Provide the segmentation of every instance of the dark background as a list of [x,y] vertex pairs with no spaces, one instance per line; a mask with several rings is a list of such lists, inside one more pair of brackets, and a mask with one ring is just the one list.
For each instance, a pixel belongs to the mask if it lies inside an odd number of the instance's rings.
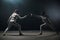
[[[53,27],[56,28],[57,31],[60,31],[59,28],[60,30],[60,1],[56,0],[21,0],[23,1],[19,0],[15,1],[17,0],[9,0],[11,1],[4,0],[0,0],[0,30],[5,30],[5,29],[8,25],[7,26],[7,21],[10,15],[11,15],[15,8],[19,9],[21,13],[19,14],[22,16],[23,16],[30,13],[38,15],[41,15],[41,12],[45,11],[46,15],[48,15],[48,16],[53,22],[55,26]],[[39,30],[39,27],[42,22],[41,23],[41,19],[33,17],[28,17],[25,19],[21,20],[22,31],[23,30]],[[44,29],[49,30],[53,30],[49,27],[44,27]],[[9,30],[17,30],[17,28],[13,27]]]

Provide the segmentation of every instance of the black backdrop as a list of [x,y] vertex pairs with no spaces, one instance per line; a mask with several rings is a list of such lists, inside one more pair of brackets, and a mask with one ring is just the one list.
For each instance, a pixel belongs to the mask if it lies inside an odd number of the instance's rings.
[[[15,8],[18,8],[21,12],[21,16],[24,16],[25,14],[32,13],[38,15],[40,15],[42,11],[46,11],[45,12],[54,23],[54,25],[57,25],[55,26],[56,30],[60,28],[59,25],[60,27],[59,23],[60,23],[59,19],[60,20],[59,16],[60,14],[59,10],[60,12],[60,2],[56,0],[57,1],[53,0],[52,1],[50,0],[35,0],[27,1],[27,0],[23,3],[25,4],[20,4],[19,2],[19,5],[15,4],[16,5],[6,3],[1,0],[0,1],[0,30],[4,30],[7,26],[7,21],[10,15],[11,15]],[[22,23],[21,26],[22,24],[22,29],[25,30],[39,30],[39,27],[42,22],[40,21],[42,20],[34,17],[27,17],[27,18],[22,20],[21,23]],[[51,31],[51,28],[47,27],[44,28],[46,29],[50,29]],[[12,27],[10,30],[12,29],[13,30],[16,28]]]

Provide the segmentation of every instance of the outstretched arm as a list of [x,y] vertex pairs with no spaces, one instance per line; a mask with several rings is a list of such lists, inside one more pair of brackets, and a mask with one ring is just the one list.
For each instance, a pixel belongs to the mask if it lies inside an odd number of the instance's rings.
[[32,14],[32,16],[39,18],[45,19],[47,18],[41,15],[38,15]]
[[27,15],[26,15],[22,17],[20,18],[23,19],[27,17]]
[[34,17],[40,18],[42,16],[40,15],[32,14],[33,18]]
[[22,19],[26,18],[28,15],[26,15],[22,17],[18,15],[19,18]]

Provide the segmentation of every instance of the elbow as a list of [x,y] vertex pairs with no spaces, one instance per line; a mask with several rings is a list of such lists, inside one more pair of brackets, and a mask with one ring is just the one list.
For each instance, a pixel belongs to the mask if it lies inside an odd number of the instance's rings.
[[19,19],[23,19],[25,18],[21,18]]
[[22,19],[21,17],[20,19]]

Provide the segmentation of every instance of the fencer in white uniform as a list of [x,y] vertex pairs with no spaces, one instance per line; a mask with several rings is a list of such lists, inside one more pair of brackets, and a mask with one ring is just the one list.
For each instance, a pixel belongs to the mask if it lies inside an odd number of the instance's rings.
[[27,17],[27,15],[26,15],[22,17],[17,13],[17,10],[15,10],[9,18],[8,21],[8,26],[5,30],[3,34],[4,36],[8,30],[13,26],[11,25],[16,26],[17,26],[19,30],[19,35],[22,35],[21,29],[21,25],[18,23],[17,22],[18,17],[19,19],[23,19]]

